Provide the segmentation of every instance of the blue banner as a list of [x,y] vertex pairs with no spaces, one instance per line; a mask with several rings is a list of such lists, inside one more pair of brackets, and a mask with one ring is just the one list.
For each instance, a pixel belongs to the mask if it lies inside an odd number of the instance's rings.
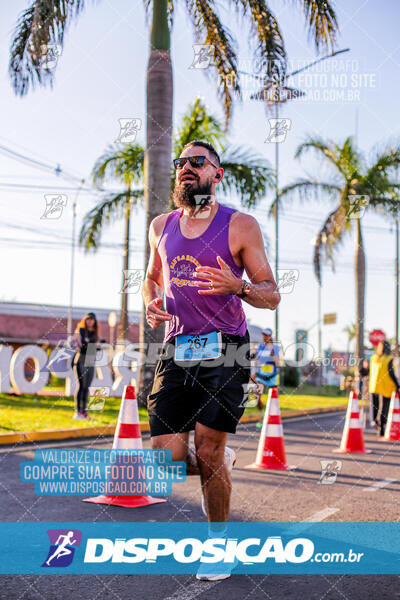
[[35,495],[58,496],[87,495],[159,495],[163,496],[172,494],[172,483],[186,481],[186,463],[182,461],[172,461],[172,451],[167,449],[154,450],[150,449],[113,450],[101,449],[71,449],[59,448],[55,449],[36,450],[34,460],[21,462],[20,469],[21,481],[33,483]]
[[2,522],[0,526],[0,535],[4,542],[0,551],[0,574],[194,574],[200,569],[210,572],[229,572],[243,574],[400,574],[400,523],[294,523],[236,522],[228,524],[227,530],[221,530],[221,524],[196,523],[106,522],[42,523]]

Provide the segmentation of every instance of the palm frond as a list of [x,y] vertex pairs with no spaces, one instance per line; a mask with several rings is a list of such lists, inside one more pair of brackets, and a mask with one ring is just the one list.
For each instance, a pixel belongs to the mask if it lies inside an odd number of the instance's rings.
[[309,34],[309,38],[313,40],[318,51],[323,47],[329,50],[333,50],[336,42],[336,38],[338,31],[338,26],[336,14],[334,9],[332,3],[327,0],[296,0],[296,4],[301,6],[305,15]]
[[143,147],[139,145],[125,144],[115,144],[109,146],[103,154],[97,160],[92,170],[92,177],[95,184],[101,184],[108,179],[117,179],[127,185],[138,184],[142,179],[144,171],[144,159],[145,151]]
[[327,159],[344,178],[346,177],[346,172],[344,171],[337,153],[337,147],[333,142],[324,140],[318,137],[309,136],[308,138],[297,147],[295,154],[295,158],[299,158],[309,151],[313,151],[318,155]]
[[325,192],[331,199],[338,199],[338,195],[340,195],[341,189],[340,185],[334,183],[324,182],[312,179],[298,178],[297,180],[281,189],[279,194],[281,198],[283,197],[288,200],[292,200],[297,197],[301,201],[308,201],[312,195],[316,200],[320,200]]
[[347,180],[355,180],[353,186],[357,184],[356,180],[361,178],[360,174],[363,170],[363,156],[357,152],[352,136],[348,136],[342,145],[334,144],[335,152],[342,171],[345,175]]
[[392,218],[399,218],[400,212],[400,189],[398,189],[397,192],[393,192],[392,196],[378,196],[380,197],[372,196],[368,196],[368,207],[375,210],[379,213],[382,213]]
[[90,250],[96,251],[100,243],[102,231],[105,224],[109,224],[113,217],[117,218],[121,216],[120,211],[129,199],[135,206],[144,196],[144,189],[137,190],[126,190],[122,192],[114,194],[105,194],[102,200],[84,216],[82,225],[79,236],[79,244],[84,247],[86,252]]
[[367,172],[367,175],[372,172],[377,170],[382,171],[388,172],[391,168],[398,169],[400,165],[400,146],[391,146],[391,147],[384,148],[381,152],[376,151],[376,154],[374,162],[371,166]]
[[225,195],[233,192],[238,194],[242,205],[248,208],[254,207],[258,202],[265,197],[268,188],[272,188],[274,181],[274,173],[267,161],[244,147],[230,148],[230,152],[221,156],[221,165],[224,170],[224,176],[220,184]]
[[200,98],[196,98],[193,104],[190,104],[182,118],[173,140],[173,146],[174,156],[178,157],[182,151],[185,145],[191,141],[205,139],[210,143],[218,150],[222,149],[225,136],[224,130],[220,121],[215,117],[207,112],[207,108]]
[[34,88],[37,84],[41,85],[52,84],[54,79],[55,67],[48,68],[45,58],[51,44],[58,45],[62,48],[66,31],[70,23],[84,9],[85,0],[35,0],[29,8],[22,12],[18,19],[11,45],[9,67],[9,73],[15,93],[21,96],[25,95],[30,87]]
[[251,42],[256,39],[255,57],[259,60],[260,67],[258,70],[262,71],[268,81],[272,81],[278,84],[284,81],[286,70],[287,59],[284,41],[277,20],[264,0],[234,0],[237,9],[241,8],[241,14],[247,17],[250,13],[250,38]]
[[216,68],[217,74],[215,78],[215,71],[211,66],[205,70],[205,74],[209,77],[216,79],[218,97],[223,101],[225,117],[225,126],[227,128],[232,116],[233,100],[232,93],[240,97],[240,87],[238,82],[237,63],[237,58],[234,39],[228,29],[224,27],[215,10],[215,5],[214,0],[186,0],[187,12],[193,23],[195,38],[198,42],[205,37],[204,46],[212,49],[213,59],[213,63]]
[[321,272],[322,252],[325,251],[325,258],[330,262],[332,270],[334,271],[334,266],[333,255],[334,251],[342,241],[343,235],[346,231],[349,231],[351,226],[349,221],[346,217],[346,209],[340,204],[336,209],[329,214],[317,236],[315,241],[314,260],[314,273],[320,285],[321,283]]

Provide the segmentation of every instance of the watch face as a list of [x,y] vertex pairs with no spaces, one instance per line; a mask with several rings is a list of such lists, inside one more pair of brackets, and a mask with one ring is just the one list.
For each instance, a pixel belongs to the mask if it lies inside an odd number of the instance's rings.
[[245,294],[249,294],[250,293],[250,289],[251,289],[249,284],[248,283],[245,285],[244,292]]

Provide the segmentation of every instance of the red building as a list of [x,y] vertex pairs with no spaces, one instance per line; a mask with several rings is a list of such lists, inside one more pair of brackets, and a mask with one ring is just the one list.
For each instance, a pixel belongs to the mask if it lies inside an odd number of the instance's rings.
[[[11,345],[15,348],[27,344],[32,344],[56,346],[58,341],[66,339],[67,329],[68,307],[45,304],[36,304],[12,302],[0,302],[0,343]],[[73,307],[72,314],[73,331],[80,320],[88,311],[95,312],[99,325],[100,338],[105,339],[107,343],[115,342],[117,325],[113,332],[108,324],[109,309],[101,309],[82,307]],[[128,339],[132,342],[139,341],[140,311],[129,311],[129,320]],[[117,315],[117,324],[119,320],[119,311],[115,311]]]

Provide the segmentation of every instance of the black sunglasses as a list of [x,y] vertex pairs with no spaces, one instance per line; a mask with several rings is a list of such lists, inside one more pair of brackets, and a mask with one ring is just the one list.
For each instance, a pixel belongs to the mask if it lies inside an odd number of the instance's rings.
[[189,160],[191,166],[195,168],[203,167],[205,161],[207,161],[216,168],[219,168],[210,161],[207,157],[203,156],[193,156],[191,157],[187,157],[177,158],[173,160],[173,162],[175,169],[181,169],[186,163]]

